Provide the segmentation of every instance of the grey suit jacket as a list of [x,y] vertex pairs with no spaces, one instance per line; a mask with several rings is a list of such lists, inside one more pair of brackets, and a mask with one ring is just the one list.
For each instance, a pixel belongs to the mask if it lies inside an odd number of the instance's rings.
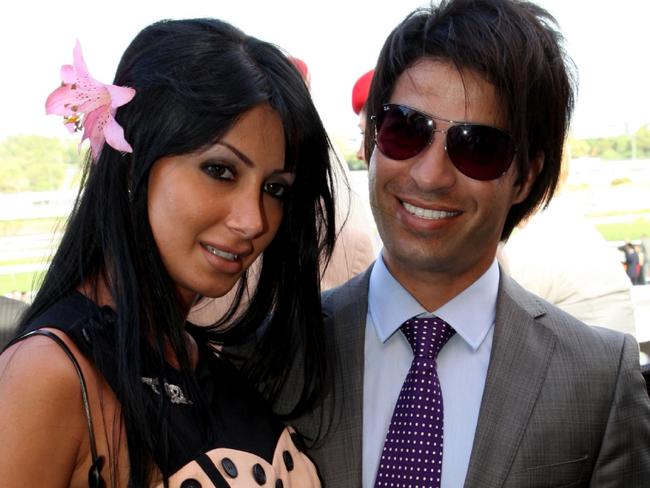
[[[640,371],[637,344],[633,338],[614,331],[587,326],[526,291],[502,272],[498,293],[493,345],[465,487],[470,488],[509,487],[650,487],[650,403]],[[317,436],[315,426],[325,418],[330,433],[310,451],[319,467],[326,488],[361,487],[364,344],[370,269],[340,287],[323,294],[323,303],[329,344],[335,351],[335,394],[312,414],[299,419],[296,426],[308,436]]]

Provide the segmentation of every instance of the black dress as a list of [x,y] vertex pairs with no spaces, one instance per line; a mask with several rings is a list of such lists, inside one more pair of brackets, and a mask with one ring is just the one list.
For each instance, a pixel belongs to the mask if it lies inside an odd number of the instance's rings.
[[[238,373],[228,361],[216,355],[203,340],[201,328],[188,323],[186,329],[195,339],[199,351],[193,386],[184,382],[184,376],[169,364],[164,364],[163,376],[156,374],[147,359],[149,350],[143,350],[145,369],[141,379],[142,387],[145,391],[154,428],[160,428],[166,441],[154,453],[154,459],[162,474],[169,478],[169,486],[185,488],[214,487],[296,487],[305,488],[321,486],[316,468],[304,452],[302,439],[293,429],[284,425],[271,411],[263,399]],[[107,333],[115,319],[115,312],[108,307],[100,307],[80,293],[73,292],[29,323],[29,329],[46,327],[58,329],[65,333],[104,376],[111,387],[115,384],[116,350]],[[161,425],[161,406],[165,410],[169,425]],[[165,395],[170,401],[162,402],[161,395]]]

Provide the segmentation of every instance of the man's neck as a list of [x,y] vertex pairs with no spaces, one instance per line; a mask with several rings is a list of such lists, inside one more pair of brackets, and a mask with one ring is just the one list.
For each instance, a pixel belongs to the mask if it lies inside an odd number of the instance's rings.
[[411,270],[407,273],[403,271],[405,268],[393,264],[384,257],[384,262],[388,270],[393,276],[427,311],[431,312],[438,309],[458,295],[479,279],[490,267],[494,259],[486,261],[479,266],[475,265],[467,269],[463,274],[451,274],[443,270]]

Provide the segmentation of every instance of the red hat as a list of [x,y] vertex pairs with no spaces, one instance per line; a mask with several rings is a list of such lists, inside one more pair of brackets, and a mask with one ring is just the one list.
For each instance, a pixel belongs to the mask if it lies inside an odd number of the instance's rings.
[[361,76],[355,83],[352,90],[352,106],[353,110],[357,115],[362,110],[366,102],[374,73],[374,68]]
[[299,71],[305,81],[308,81],[310,77],[309,70],[307,65],[304,61],[300,59],[295,57],[289,56],[289,59]]

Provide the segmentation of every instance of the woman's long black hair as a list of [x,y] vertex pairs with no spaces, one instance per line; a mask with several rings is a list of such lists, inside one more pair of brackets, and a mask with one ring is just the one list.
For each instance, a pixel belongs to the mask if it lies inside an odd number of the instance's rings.
[[[239,344],[252,335],[260,338],[242,368],[271,403],[277,398],[293,367],[298,351],[304,360],[304,381],[302,393],[287,415],[298,415],[317,402],[327,377],[319,291],[319,259],[330,257],[335,235],[329,140],[299,72],[277,47],[249,36],[229,24],[213,19],[159,21],[143,29],[127,48],[119,64],[113,84],[135,88],[136,96],[115,115],[134,151],[124,155],[105,144],[96,163],[88,161],[80,193],[59,246],[32,305],[22,320],[22,333],[32,320],[82,283],[106,280],[115,303],[116,319],[110,334],[116,351],[115,392],[120,404],[128,442],[131,486],[146,486],[151,478],[154,446],[167,442],[167,426],[150,425],[141,381],[144,344],[153,345],[155,365],[164,368],[163,344],[167,342],[177,355],[182,370],[191,377],[191,366],[182,331],[186,316],[173,283],[163,264],[152,234],[147,211],[148,178],[153,163],[165,156],[189,153],[216,143],[231,128],[242,114],[259,104],[267,103],[281,116],[285,134],[286,168],[295,171],[295,181],[284,203],[283,220],[275,238],[263,254],[258,287],[245,312],[228,331],[210,327],[206,332],[210,343]],[[96,350],[93,358],[100,372],[105,365]]]

